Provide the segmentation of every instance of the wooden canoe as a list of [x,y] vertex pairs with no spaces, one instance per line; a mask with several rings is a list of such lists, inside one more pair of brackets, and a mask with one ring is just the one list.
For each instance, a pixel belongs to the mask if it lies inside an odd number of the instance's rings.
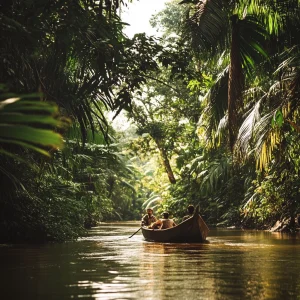
[[190,218],[184,221],[176,226],[172,228],[164,229],[161,230],[157,229],[149,229],[146,227],[142,227],[142,233],[145,239],[145,240],[149,241],[167,243],[175,242],[182,243],[189,243],[204,242],[206,239],[209,230],[206,224],[199,214],[199,206],[197,206],[194,215]]

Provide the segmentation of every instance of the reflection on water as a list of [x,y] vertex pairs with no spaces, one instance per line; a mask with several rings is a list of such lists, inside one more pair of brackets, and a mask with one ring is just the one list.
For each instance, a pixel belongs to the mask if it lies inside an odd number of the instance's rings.
[[250,231],[230,230],[211,230],[206,244],[165,244],[145,242],[140,233],[128,238],[138,227],[138,223],[126,223],[104,224],[90,231],[88,236],[76,242],[42,245],[22,245],[14,246],[4,245],[0,247],[0,267],[1,299],[70,299],[74,298],[97,299],[138,299],[142,298],[153,299],[300,299],[300,242],[299,236],[292,236],[284,234]]

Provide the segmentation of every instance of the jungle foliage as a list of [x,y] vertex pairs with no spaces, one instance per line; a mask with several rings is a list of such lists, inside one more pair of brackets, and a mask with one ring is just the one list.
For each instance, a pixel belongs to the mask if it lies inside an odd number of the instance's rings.
[[[152,26],[158,26],[162,34],[161,43],[167,49],[176,49],[176,53],[184,53],[176,63],[168,64],[162,62],[159,74],[154,75],[158,80],[149,82],[143,96],[143,104],[138,107],[138,115],[135,119],[136,124],[156,142],[158,132],[163,139],[173,173],[176,174],[176,184],[171,184],[163,200],[157,204],[158,210],[169,209],[178,217],[183,216],[186,205],[200,203],[203,214],[208,223],[217,225],[259,228],[271,228],[278,219],[290,225],[284,229],[291,230],[295,227],[295,217],[300,214],[299,189],[298,146],[296,142],[299,136],[298,116],[299,112],[298,98],[299,82],[299,37],[296,33],[299,27],[300,1],[269,1],[249,0],[231,1],[215,0],[199,1],[186,0],[168,2],[165,9],[152,18]],[[172,109],[178,100],[185,113],[178,108],[175,113]],[[161,80],[167,86],[171,87],[164,92],[160,92]],[[148,123],[141,126],[141,117],[146,118]],[[180,61],[181,68],[172,68]],[[161,121],[157,114],[158,110],[163,117]],[[161,130],[153,131],[153,124]],[[173,148],[166,147],[172,141]],[[198,134],[186,136],[188,132]],[[180,90],[175,97],[174,90]],[[195,113],[195,120],[190,116]],[[178,129],[184,123],[184,128]]]
[[[124,24],[118,14],[120,7],[132,1],[48,0],[9,0],[0,4],[1,41],[0,50],[0,174],[0,241],[65,240],[78,237],[99,221],[139,219],[146,206],[153,206],[158,214],[167,209],[180,220],[188,204],[201,204],[201,213],[210,225],[270,228],[279,220],[294,228],[296,215],[300,214],[299,191],[299,89],[300,61],[299,48],[300,4],[298,0],[281,1],[273,0],[210,0],[202,1],[188,0],[167,2],[165,10],[152,17],[151,23],[161,31],[161,38],[148,37],[141,32],[130,39],[124,34]],[[131,126],[117,132],[108,121],[107,114],[112,114],[116,118],[125,111]]]
[[51,1],[47,0],[25,1],[11,0],[0,3],[1,40],[0,53],[0,79],[1,87],[0,120],[1,192],[0,239],[5,241],[14,240],[63,240],[76,237],[89,227],[104,219],[116,220],[137,218],[140,214],[136,200],[136,190],[132,183],[134,172],[120,152],[112,130],[105,116],[106,112],[112,111],[116,115],[123,109],[129,109],[131,104],[131,93],[145,82],[146,71],[158,68],[154,58],[161,48],[151,39],[142,34],[129,39],[123,34],[124,25],[117,14],[121,4],[126,6],[126,1]]

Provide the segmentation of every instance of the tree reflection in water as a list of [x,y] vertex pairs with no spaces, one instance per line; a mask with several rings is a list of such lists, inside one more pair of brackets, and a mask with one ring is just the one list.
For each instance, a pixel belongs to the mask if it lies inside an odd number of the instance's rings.
[[295,236],[257,231],[225,230],[211,230],[208,244],[163,244],[146,242],[139,233],[128,240],[138,224],[108,224],[92,229],[89,236],[78,241],[60,244],[0,246],[0,266],[1,298],[6,299],[61,299],[80,298],[113,300],[120,299],[153,299],[157,300],[172,299],[274,299],[298,299],[300,294],[300,238]]

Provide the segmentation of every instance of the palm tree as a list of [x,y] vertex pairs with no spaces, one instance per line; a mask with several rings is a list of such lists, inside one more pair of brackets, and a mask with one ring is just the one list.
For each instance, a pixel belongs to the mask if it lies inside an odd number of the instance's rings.
[[[208,57],[209,61],[215,63],[214,57],[227,57],[227,59],[222,59],[225,66],[221,73],[226,74],[228,72],[226,101],[228,106],[223,110],[223,114],[218,114],[219,119],[214,122],[215,126],[219,123],[227,113],[229,145],[232,152],[233,150],[239,126],[241,122],[241,115],[244,105],[242,94],[245,84],[245,79],[252,77],[255,63],[262,57],[267,57],[266,53],[263,49],[266,42],[266,32],[260,20],[257,16],[244,13],[239,13],[239,6],[244,1],[234,1],[208,0],[199,2],[193,5],[187,23],[185,30],[185,38],[190,40],[192,46],[198,57]],[[211,96],[220,94],[215,90],[213,93],[209,93],[211,104],[215,105],[218,101]],[[195,1],[182,1],[181,3],[191,2],[195,3]],[[217,82],[218,86],[223,88],[223,84],[221,85]],[[213,130],[217,132],[217,127]]]
[[[244,121],[239,131],[238,142],[238,148],[242,155],[247,158],[247,154],[254,149],[258,163],[260,169],[265,168],[272,159],[272,152],[278,148],[278,144],[284,140],[284,135],[288,132],[295,131],[299,133],[297,121],[298,112],[299,68],[299,45],[300,41],[295,32],[299,26],[298,14],[300,9],[299,4],[294,1],[289,1],[282,3],[274,1],[277,9],[281,14],[280,16],[282,24],[275,36],[271,36],[270,43],[273,47],[270,58],[270,64],[264,67],[264,74],[257,73],[259,80],[257,87],[250,87],[245,93],[245,98],[248,98],[248,111],[245,115]],[[267,69],[270,77],[265,77]]]

